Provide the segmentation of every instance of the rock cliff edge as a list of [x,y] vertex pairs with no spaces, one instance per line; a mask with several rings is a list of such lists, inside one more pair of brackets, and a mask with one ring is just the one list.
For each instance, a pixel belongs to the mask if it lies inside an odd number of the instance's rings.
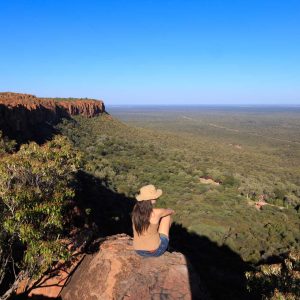
[[[61,297],[64,300],[109,300],[116,299],[137,300],[182,299],[180,300],[203,299],[209,299],[209,298],[198,277],[187,260],[184,255],[178,252],[165,252],[161,257],[140,257],[134,251],[132,245],[132,238],[125,234],[119,234],[113,236],[107,237],[100,240],[94,244],[92,252],[86,255],[75,268],[73,267],[74,271],[68,274],[68,278],[62,278],[61,274],[56,277],[51,277],[51,282],[42,280],[43,284],[31,292],[31,296]],[[59,283],[64,282],[64,285],[54,283]]]
[[36,140],[42,142],[50,136],[53,131],[52,126],[59,122],[63,118],[69,118],[75,115],[82,115],[89,118],[97,116],[105,112],[105,107],[103,102],[99,100],[87,99],[66,99],[44,98],[38,98],[32,95],[6,92],[8,93],[0,93],[0,130],[7,136],[20,142],[25,142],[28,140]]

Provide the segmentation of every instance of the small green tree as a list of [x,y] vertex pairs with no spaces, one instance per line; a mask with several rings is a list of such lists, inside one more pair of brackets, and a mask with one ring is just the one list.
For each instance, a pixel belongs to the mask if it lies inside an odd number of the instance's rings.
[[[15,284],[25,276],[37,277],[47,270],[54,262],[67,257],[67,250],[60,238],[63,231],[63,209],[66,202],[74,196],[74,190],[72,184],[74,180],[74,175],[79,165],[80,157],[73,150],[66,138],[58,136],[43,146],[33,143],[22,145],[19,151],[11,155],[7,155],[0,158],[0,207],[2,211],[1,225],[2,237],[6,236],[6,243],[12,245],[16,242],[21,243],[25,250],[23,258],[16,268],[12,255],[5,250],[8,244],[2,244],[2,250],[13,264],[12,268],[19,271],[15,274]],[[17,284],[13,285],[6,294],[11,293]],[[2,261],[6,259],[4,254]]]
[[16,144],[15,141],[7,139],[6,137],[3,137],[3,135],[1,131],[0,132],[0,157],[4,155],[5,154],[12,152],[14,149]]
[[300,295],[299,275],[300,269],[300,255],[299,251],[293,250],[286,254],[285,255],[285,259],[280,263],[268,265],[267,264],[259,266],[257,271],[246,272],[247,286],[248,290],[254,292],[254,291],[262,296],[261,299],[269,300],[282,299],[289,299],[294,300],[299,299]]

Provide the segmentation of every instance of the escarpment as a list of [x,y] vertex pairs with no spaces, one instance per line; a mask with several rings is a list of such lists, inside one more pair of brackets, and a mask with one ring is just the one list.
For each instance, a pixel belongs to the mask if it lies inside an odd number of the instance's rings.
[[89,118],[91,117],[95,117],[105,112],[104,102],[92,99],[66,99],[44,98],[39,98],[33,95],[16,93],[0,93],[0,129],[3,133],[5,135],[20,142],[25,142],[29,140],[34,140],[38,142],[42,142],[50,138],[55,132],[53,125],[57,124],[62,118],[70,118],[75,115],[81,115]]
[[101,102],[97,100],[68,100],[66,101],[61,101],[57,103],[57,105],[65,110],[70,116],[77,115],[82,115],[86,117],[94,117],[104,112],[104,105],[102,101]]

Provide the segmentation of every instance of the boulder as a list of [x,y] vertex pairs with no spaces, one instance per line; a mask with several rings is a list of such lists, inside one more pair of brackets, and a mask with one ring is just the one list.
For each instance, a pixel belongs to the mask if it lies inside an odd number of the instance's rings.
[[69,278],[60,295],[62,300],[107,300],[111,299],[142,300],[177,299],[187,300],[194,299],[207,299],[209,298],[198,277],[187,260],[184,255],[178,252],[165,252],[161,257],[141,257],[134,252],[132,244],[132,237],[124,234],[120,234],[108,237],[98,242],[93,252],[85,256],[80,264]]

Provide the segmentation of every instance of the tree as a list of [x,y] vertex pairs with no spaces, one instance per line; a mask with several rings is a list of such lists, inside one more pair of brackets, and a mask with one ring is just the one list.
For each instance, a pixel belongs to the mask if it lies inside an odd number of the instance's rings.
[[[15,281],[2,299],[13,292],[16,285],[24,276],[37,277],[47,270],[54,262],[67,257],[68,253],[62,241],[61,236],[63,232],[64,216],[64,206],[74,195],[74,176],[79,166],[80,156],[72,150],[71,144],[64,137],[58,136],[43,146],[32,143],[22,145],[19,151],[13,154],[3,156],[0,160],[0,195],[1,223],[0,248],[0,263],[9,261],[15,274]],[[12,252],[6,250],[10,247],[14,247],[15,243],[21,244],[24,250],[24,254],[19,264],[16,263]]]
[[12,140],[8,140],[5,136],[4,138],[1,131],[0,132],[0,157],[4,155],[4,154],[11,153],[13,151],[16,144],[16,142]]
[[284,254],[282,258],[282,262],[270,265],[264,264],[257,266],[255,271],[247,272],[245,274],[247,281],[247,287],[249,291],[254,291],[264,299],[268,300],[283,299],[299,299],[300,293],[299,277],[300,265],[300,251],[293,250],[289,252]]

